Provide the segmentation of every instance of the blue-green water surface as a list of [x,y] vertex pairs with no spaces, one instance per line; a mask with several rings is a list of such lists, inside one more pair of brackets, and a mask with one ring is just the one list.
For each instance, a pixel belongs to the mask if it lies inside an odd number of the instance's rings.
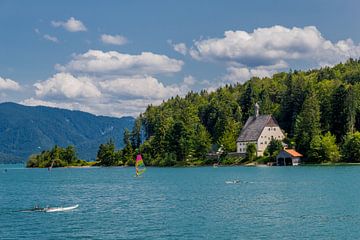
[[[134,168],[110,168],[54,169],[50,172],[46,169],[27,169],[2,165],[0,169],[0,239],[360,239],[360,167],[353,166],[343,167],[224,167],[214,168],[210,167],[190,168],[149,168],[142,178],[134,178]],[[35,204],[55,206],[67,206],[79,204],[79,208],[73,211],[54,213],[32,212],[18,212],[23,209],[32,208]],[[226,181],[240,179],[239,184],[226,184]]]

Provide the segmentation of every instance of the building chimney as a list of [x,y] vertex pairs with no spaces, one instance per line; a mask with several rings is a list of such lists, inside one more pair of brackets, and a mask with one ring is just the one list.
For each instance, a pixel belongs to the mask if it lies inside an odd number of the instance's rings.
[[259,103],[255,103],[255,108],[254,106],[255,110],[255,118],[259,116],[259,108],[260,108],[258,104]]

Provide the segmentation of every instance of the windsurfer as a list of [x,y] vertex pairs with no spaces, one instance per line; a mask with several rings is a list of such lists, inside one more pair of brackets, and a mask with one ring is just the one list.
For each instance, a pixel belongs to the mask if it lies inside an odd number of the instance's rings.
[[137,177],[141,175],[145,172],[146,168],[141,155],[139,152],[136,157],[135,167],[136,171],[136,175],[135,176]]

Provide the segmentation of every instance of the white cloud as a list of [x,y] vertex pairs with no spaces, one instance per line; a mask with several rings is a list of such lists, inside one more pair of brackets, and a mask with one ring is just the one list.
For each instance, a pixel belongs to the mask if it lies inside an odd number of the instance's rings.
[[274,65],[264,66],[258,66],[253,68],[242,65],[236,64],[236,63],[227,67],[227,74],[221,78],[226,82],[233,83],[243,83],[250,79],[252,77],[260,77],[258,78],[270,77],[274,74],[280,70],[283,70],[288,67],[287,63],[283,61],[279,61],[278,63]]
[[189,90],[182,86],[174,85],[166,86],[154,77],[146,76],[114,77],[106,80],[102,80],[96,77],[76,77],[68,73],[58,73],[48,80],[41,82],[35,83],[36,92],[36,96],[24,100],[20,103],[27,105],[35,106],[39,105],[85,111],[98,115],[123,116],[128,115],[135,116],[144,111],[149,104],[160,104],[163,100],[175,95],[183,95]]
[[20,85],[15,81],[7,78],[4,78],[0,77],[0,91],[3,90],[11,90],[16,91],[21,89]]
[[228,80],[233,83],[240,82],[242,83],[250,79],[251,75],[251,74],[248,68],[244,67],[240,68],[233,67],[230,67],[227,69],[228,73],[224,77],[225,80]]
[[22,104],[34,106],[39,105],[85,111],[98,115],[123,116],[128,115],[135,116],[144,111],[149,104],[158,104],[172,96],[186,94],[188,90],[185,85],[165,85],[155,78],[150,76],[111,76],[105,79],[94,76],[82,77],[78,76],[74,76],[68,73],[58,73],[49,79],[35,84],[35,89],[36,95],[21,102]]
[[183,61],[172,59],[164,55],[160,55],[149,52],[144,52],[138,55],[123,54],[115,51],[105,52],[97,50],[90,50],[83,54],[75,55],[67,64],[61,65],[57,65],[56,68],[59,72],[46,80],[35,83],[35,96],[26,99],[22,103],[28,105],[43,105],[85,111],[100,115],[120,116],[127,115],[135,116],[144,111],[149,104],[158,104],[167,99],[173,96],[186,94],[189,89],[185,82],[191,84],[191,77],[189,76],[187,81],[176,84],[169,85],[162,82],[153,75],[169,74],[176,73],[182,69]]
[[89,79],[85,77],[81,77],[77,78],[72,75],[68,73],[57,73],[52,77],[45,81],[39,82],[34,84],[36,95],[37,97],[46,99],[49,98],[56,98],[60,99],[65,98],[71,99],[78,98],[96,98],[101,96],[101,93],[96,87]]
[[75,106],[71,104],[59,103],[55,102],[47,101],[42,100],[31,97],[31,98],[26,99],[20,102],[20,104],[23,104],[29,106],[44,106],[60,108],[64,108],[72,110],[78,109],[73,107]]
[[51,22],[52,26],[57,27],[62,27],[68,31],[71,32],[87,31],[87,29],[83,23],[79,20],[75,19],[74,17],[70,17],[66,22],[60,21],[53,21]]
[[117,116],[130,115],[135,116],[144,111],[149,104],[158,104],[174,95],[184,95],[188,90],[186,86],[182,85],[165,85],[154,77],[150,76],[132,75],[128,76],[116,75],[94,75],[74,74],[62,72],[56,74],[47,80],[38,82],[34,86],[36,95],[21,102],[27,105],[41,105],[85,111],[100,115],[106,115]]
[[184,83],[185,84],[189,86],[194,85],[196,82],[196,80],[193,76],[189,75],[185,77],[183,81]]
[[124,114],[120,111],[118,111],[112,110],[115,108],[108,109],[103,103],[96,101],[89,102],[91,101],[84,102],[79,100],[73,101],[57,101],[53,99],[48,100],[44,100],[35,98],[29,98],[20,102],[20,105],[21,104],[29,106],[46,106],[50,107],[67,109],[72,110],[77,110],[92,113],[97,115],[101,115],[120,116],[128,115],[129,114]]
[[123,45],[127,43],[128,42],[126,38],[124,36],[118,35],[112,35],[105,34],[101,35],[101,40],[103,43],[117,45]]
[[195,59],[206,61],[224,61],[228,62],[232,61],[247,66],[254,67],[275,65],[282,61],[285,62],[292,60],[314,61],[319,64],[333,64],[351,57],[358,57],[360,54],[360,46],[353,43],[350,39],[338,41],[336,44],[324,38],[316,27],[312,26],[301,28],[294,27],[288,28],[281,26],[275,26],[267,28],[260,28],[256,29],[251,33],[244,31],[226,31],[223,38],[212,38],[205,40],[196,41],[189,54]]
[[187,53],[187,48],[185,44],[186,43],[180,43],[176,44],[172,44],[173,47],[175,51],[183,55],[186,55]]
[[52,42],[58,43],[59,41],[56,37],[48,35],[49,34],[46,34],[43,36],[44,38],[45,39]]
[[161,99],[165,99],[175,95],[181,94],[181,89],[177,86],[165,86],[155,78],[150,76],[132,76],[130,77],[119,77],[114,79],[103,81],[99,83],[102,89],[106,92],[127,98],[129,97],[134,98]]
[[149,104],[153,104],[156,105],[161,104],[162,100],[154,100],[150,101],[146,99],[115,100],[107,101],[102,101],[82,102],[78,101],[64,102],[59,102],[52,100],[48,101],[31,98],[21,101],[20,104],[31,106],[46,106],[59,108],[63,108],[73,110],[78,110],[92,113],[96,115],[102,115],[118,117],[125,116],[137,116],[144,111]]
[[181,60],[172,59],[164,55],[160,55],[149,52],[143,52],[139,55],[133,55],[125,54],[114,51],[105,52],[98,50],[90,50],[83,54],[75,55],[73,60],[64,66],[58,65],[55,67],[60,71],[86,73],[111,74],[132,75],[145,74],[152,75],[150,74],[172,73],[179,72],[184,64]]
[[261,78],[266,77],[271,77],[275,72],[276,74],[276,70],[270,70],[266,68],[262,67],[253,68],[241,67],[237,67],[231,66],[227,68],[227,74],[222,79],[226,81],[224,82],[237,83],[243,83],[250,79],[252,77],[257,77]]

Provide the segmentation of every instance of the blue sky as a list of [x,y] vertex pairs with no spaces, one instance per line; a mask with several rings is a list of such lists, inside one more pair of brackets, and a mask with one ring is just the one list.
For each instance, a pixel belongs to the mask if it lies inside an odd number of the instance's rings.
[[29,105],[43,105],[87,111],[95,114],[115,116],[131,115],[135,116],[144,110],[148,104],[157,104],[173,95],[184,95],[187,91],[205,89],[212,90],[227,83],[242,83],[253,76],[265,77],[279,71],[286,71],[290,68],[299,69],[315,68],[343,61],[350,57],[358,58],[360,54],[360,29],[358,29],[360,1],[306,1],[269,1],[265,0],[239,1],[67,1],[8,1],[0,0],[0,22],[2,32],[0,42],[0,102],[11,101]]

